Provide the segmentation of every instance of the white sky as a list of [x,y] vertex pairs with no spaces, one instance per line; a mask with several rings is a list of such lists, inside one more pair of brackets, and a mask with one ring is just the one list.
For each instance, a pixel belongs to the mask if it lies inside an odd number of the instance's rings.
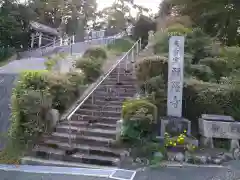
[[[141,5],[152,10],[153,14],[154,13],[158,12],[158,8],[160,3],[162,0],[134,0],[134,4],[135,3],[139,5]],[[98,5],[98,9],[100,10],[106,7],[111,6],[111,4],[115,1],[113,0],[97,0]],[[134,13],[133,11],[132,13]]]

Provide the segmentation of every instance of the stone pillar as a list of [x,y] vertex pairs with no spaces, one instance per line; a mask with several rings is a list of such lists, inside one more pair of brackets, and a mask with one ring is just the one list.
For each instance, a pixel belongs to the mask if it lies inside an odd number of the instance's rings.
[[41,47],[42,41],[42,33],[39,33],[39,39],[38,46]]
[[31,48],[33,48],[34,44],[35,36],[32,32],[31,37]]

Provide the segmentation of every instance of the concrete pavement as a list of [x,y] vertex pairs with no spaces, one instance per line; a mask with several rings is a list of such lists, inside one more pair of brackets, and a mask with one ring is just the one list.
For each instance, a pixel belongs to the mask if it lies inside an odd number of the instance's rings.
[[[101,170],[97,169],[65,168],[65,169],[58,167],[32,167],[28,166],[22,167],[13,167],[0,166],[0,180],[110,180],[114,179],[123,180],[240,180],[240,172],[238,167],[240,166],[240,162],[236,161],[230,165],[223,167],[168,167],[150,168],[146,168],[141,171],[139,170],[134,177],[129,179],[122,176],[122,178],[115,178],[110,175],[117,169],[109,169]],[[35,174],[34,169],[40,169]]]

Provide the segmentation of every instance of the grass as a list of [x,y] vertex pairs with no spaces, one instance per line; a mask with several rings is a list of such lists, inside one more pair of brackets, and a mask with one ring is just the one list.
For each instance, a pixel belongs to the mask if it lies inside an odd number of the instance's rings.
[[1,139],[0,140],[4,140],[3,139],[7,140],[7,143],[5,147],[0,153],[0,164],[10,164],[19,165],[20,163],[21,158],[23,157],[27,149],[27,145],[24,144],[26,143],[20,142],[22,141],[12,139],[8,137],[5,136],[7,135],[1,135]]

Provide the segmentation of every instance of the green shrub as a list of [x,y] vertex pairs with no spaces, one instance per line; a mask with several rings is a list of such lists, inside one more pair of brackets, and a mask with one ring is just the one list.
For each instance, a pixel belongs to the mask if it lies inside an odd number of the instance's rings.
[[84,84],[85,76],[83,72],[81,71],[70,71],[72,72],[68,72],[67,75],[68,79],[72,84],[76,86]]
[[72,83],[69,79],[67,75],[63,75],[56,73],[54,74],[52,73],[48,75],[48,86],[47,86],[51,95],[52,95],[53,101],[53,105],[52,103],[53,108],[58,110],[61,112],[63,112],[68,107],[69,107],[76,97],[78,93],[78,90],[75,84]]
[[11,48],[0,47],[0,61],[3,61],[12,56],[14,52],[15,51]]
[[195,64],[199,62],[199,60],[204,58],[208,55],[208,51],[206,48],[210,46],[212,44],[212,40],[210,36],[206,35],[201,29],[197,28],[196,27],[193,31],[187,34],[185,42],[185,52],[192,54],[193,54],[193,63]]
[[231,115],[236,119],[240,119],[240,111],[238,99],[240,95],[240,88],[229,85],[205,82],[200,81],[192,79],[185,80],[185,83],[183,93],[184,106],[183,107],[183,115],[187,118],[192,121],[193,128],[192,132],[198,132],[198,118],[203,114],[210,114]]
[[88,58],[82,58],[76,61],[76,68],[77,68],[81,69],[84,73],[86,80],[85,82],[87,83],[91,83],[95,81],[98,77],[99,78],[102,73],[102,61],[95,61],[94,59]]
[[124,129],[123,127],[122,137],[124,140],[133,141],[140,140],[144,138],[148,137],[152,135],[152,129],[157,120],[157,107],[153,104],[147,101],[148,100],[139,99],[135,99],[133,100],[129,100],[123,103],[122,113],[123,125]]
[[167,33],[168,31],[169,36],[179,36],[186,35],[191,32],[191,29],[187,28],[180,24],[175,24],[171,26],[170,25],[167,29]]
[[222,76],[226,76],[228,75],[228,71],[229,71],[227,67],[227,61],[221,58],[216,58],[218,57],[213,58],[211,57],[207,57],[209,58],[205,58],[201,60],[200,59],[200,64],[202,64],[208,66],[213,70],[215,78],[219,81]]
[[169,47],[168,43],[169,39],[169,34],[166,32],[157,32],[155,35],[154,45],[153,48],[154,54],[158,54],[167,53],[169,52]]
[[134,42],[132,40],[124,38],[125,39],[116,39],[114,43],[108,45],[107,47],[110,51],[111,50],[119,52],[126,52],[133,46]]
[[195,76],[196,77],[200,80],[206,81],[210,81],[213,77],[213,72],[211,68],[209,66],[205,65],[198,64],[194,64],[192,65],[191,65],[189,70],[191,75]]
[[[46,120],[46,114],[51,108],[52,103],[52,99],[50,93],[46,90],[33,90],[29,89],[24,91],[18,87],[14,89],[12,97],[12,112],[11,125],[9,130],[9,134],[12,139],[18,140],[27,144],[31,141],[35,140],[40,134],[47,131],[48,123]],[[22,83],[20,81],[19,85]]]
[[160,75],[162,75],[165,81],[167,81],[168,73],[168,62],[167,58],[159,56],[150,56],[152,57],[147,57],[143,59],[136,64],[136,74],[137,78],[140,83],[144,83],[147,80],[153,77]]
[[47,86],[47,79],[48,71],[44,71],[46,70],[42,71],[25,71],[20,74],[20,77],[16,87],[15,88],[17,92],[23,91],[27,89],[38,90],[45,90]]
[[152,102],[157,106],[158,110],[158,115],[162,116],[166,115],[167,106],[166,108],[167,102],[167,87],[164,81],[162,76],[155,76],[157,77],[153,77],[145,82],[142,86],[142,90],[148,94],[152,95]]
[[240,68],[240,48],[239,46],[233,47],[224,47],[221,49],[220,56],[227,60],[228,67],[233,71],[233,70],[238,69]]
[[176,16],[178,17],[174,16],[169,16],[166,21],[166,27],[169,27],[174,25],[177,24],[183,25],[185,27],[191,27],[193,23],[190,17],[188,16]]
[[103,60],[107,59],[107,53],[104,48],[100,47],[94,47],[87,49],[84,54],[83,56],[84,58],[99,59],[105,59]]
[[57,63],[59,61],[62,59],[66,58],[66,55],[64,53],[60,53],[52,56],[46,58],[48,59],[45,61],[45,65],[47,70],[51,71],[53,68]]

